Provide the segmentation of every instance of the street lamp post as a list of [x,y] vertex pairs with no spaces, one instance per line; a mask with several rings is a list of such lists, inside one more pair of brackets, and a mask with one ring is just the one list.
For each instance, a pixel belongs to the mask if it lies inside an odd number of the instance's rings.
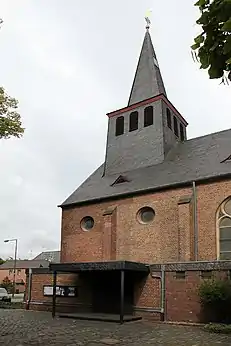
[[18,240],[16,239],[7,239],[3,241],[6,243],[11,242],[15,242],[15,246],[14,259],[13,277],[13,289],[12,296],[14,299],[15,291],[15,287],[16,271],[16,266],[17,256],[17,252]]

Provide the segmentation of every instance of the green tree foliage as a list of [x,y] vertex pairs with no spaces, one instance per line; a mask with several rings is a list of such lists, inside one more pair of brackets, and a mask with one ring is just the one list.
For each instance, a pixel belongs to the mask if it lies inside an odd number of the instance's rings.
[[200,63],[202,69],[208,69],[208,72],[211,79],[222,78],[223,82],[229,81],[227,79],[231,80],[231,0],[200,0],[196,2],[195,6],[199,7],[201,14],[200,18],[197,20],[197,24],[201,26],[202,30],[201,34],[194,39],[194,43],[192,46],[193,54]]
[[15,99],[7,95],[3,87],[0,87],[0,139],[3,138],[8,139],[6,138],[15,137],[21,137],[24,132],[24,128],[22,126],[20,115],[17,111],[18,105],[18,101]]
[[[0,139],[3,138],[8,139],[6,138],[15,137],[20,137],[22,136],[24,132],[24,128],[22,126],[20,114],[17,111],[18,105],[18,101],[15,99],[7,95],[3,87],[0,87]],[[0,17],[0,27],[3,22],[3,21]]]
[[6,289],[8,293],[11,293],[13,288],[13,284],[9,278],[7,277],[5,277],[2,282],[1,284],[1,288],[2,287]]
[[203,322],[229,323],[231,322],[231,317],[230,313],[231,309],[231,281],[227,279],[215,279],[211,280],[206,280],[200,285],[198,293],[199,293],[200,301],[202,309],[202,318]]
[[5,263],[5,259],[4,261],[1,257],[0,260],[0,265],[4,263]]

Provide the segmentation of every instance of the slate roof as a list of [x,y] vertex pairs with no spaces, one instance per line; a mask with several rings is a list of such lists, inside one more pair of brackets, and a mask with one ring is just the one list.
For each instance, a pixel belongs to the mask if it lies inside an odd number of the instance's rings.
[[[142,157],[136,158],[133,152],[129,152],[129,145],[131,148],[136,141],[154,141],[157,137],[153,137],[151,131],[147,138],[143,138],[135,135],[131,136],[130,143],[123,145],[118,140],[118,146],[116,150],[120,151],[122,160],[133,159],[134,163],[133,167],[138,167],[135,160],[139,159],[145,167],[135,169],[131,171],[124,171],[121,167],[118,174],[104,174],[104,163],[60,206],[64,207],[76,204],[91,203],[109,199],[124,197],[130,195],[163,189],[169,187],[183,186],[190,184],[194,181],[204,181],[210,179],[215,179],[227,176],[231,177],[231,160],[226,160],[231,154],[231,129],[188,140],[184,142],[176,142],[169,151],[167,155],[162,163],[153,165],[154,146],[150,146],[149,152],[147,154],[147,146],[141,146],[145,149],[140,150],[139,154]],[[149,31],[147,30],[144,40],[135,76],[128,104],[130,106],[143,101],[158,95],[163,94],[167,97],[164,85]],[[127,182],[121,182],[121,177],[126,177]],[[111,146],[116,145],[113,141]]]
[[[49,267],[49,262],[45,260],[17,260],[16,263],[16,269],[21,269],[38,268],[40,267],[47,268]],[[14,260],[9,260],[7,261],[1,265],[0,266],[0,270],[4,270],[13,269],[14,267]]]
[[196,181],[203,181],[209,179],[219,178],[227,176],[231,176],[231,160],[220,163],[230,156],[231,152],[231,129],[227,130],[192,139],[177,144],[171,150],[163,163],[127,172],[120,172],[130,181],[124,183],[112,185],[120,174],[106,176],[102,177],[104,164],[102,165],[61,205],[61,207],[95,201],[138,193],[146,191],[152,191],[180,185],[184,185]]
[[34,260],[44,260],[55,263],[59,263],[60,261],[60,251],[46,251],[39,254],[39,255],[34,258]]
[[149,30],[147,30],[145,36],[142,47],[134,79],[129,99],[128,106],[129,106],[141,101],[158,95],[163,94],[167,97],[167,96],[163,80],[161,74],[155,51],[152,42]]
[[[49,264],[52,262],[53,263],[60,263],[60,251],[46,251],[41,253],[32,260],[17,260],[16,263],[16,268],[19,269],[40,268],[49,268]],[[5,270],[14,268],[14,260],[7,260],[6,262],[1,265],[0,266],[0,270],[3,269]]]

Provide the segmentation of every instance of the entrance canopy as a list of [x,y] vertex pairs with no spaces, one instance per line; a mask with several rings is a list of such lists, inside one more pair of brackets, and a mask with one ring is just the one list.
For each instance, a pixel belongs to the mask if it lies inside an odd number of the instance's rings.
[[94,271],[129,271],[138,272],[149,273],[149,266],[145,264],[137,262],[123,261],[108,261],[106,262],[88,262],[66,263],[51,263],[49,267],[54,272],[66,272],[72,273],[76,272],[77,273],[81,272]]
[[[112,275],[112,272],[114,272],[116,280],[118,277],[118,291],[116,288],[116,292],[112,290],[114,295],[110,297],[111,301],[107,303],[116,303],[116,306],[116,307],[120,309],[119,318],[121,325],[124,321],[124,309],[126,294],[125,280],[125,276],[129,276],[133,274],[138,275],[138,273],[145,275],[149,275],[149,266],[141,263],[125,261],[109,261],[107,262],[95,262],[73,263],[51,263],[49,267],[53,274],[53,298],[52,315],[54,318],[56,311],[56,293],[57,273],[99,273],[96,275],[100,275],[100,273],[109,273],[105,275]],[[98,295],[96,301],[105,301],[105,296],[103,290],[100,296]],[[116,281],[113,287],[117,287]],[[117,296],[119,299],[117,303],[116,300]],[[99,290],[97,290],[97,294],[99,294]],[[111,292],[111,289],[108,290]]]

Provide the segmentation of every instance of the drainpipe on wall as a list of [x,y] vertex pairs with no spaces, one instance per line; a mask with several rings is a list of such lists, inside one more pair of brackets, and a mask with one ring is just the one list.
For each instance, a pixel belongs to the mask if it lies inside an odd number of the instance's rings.
[[151,274],[151,277],[156,279],[160,279],[161,283],[161,308],[157,309],[156,308],[156,312],[160,312],[161,314],[161,320],[164,321],[165,319],[165,265],[161,265],[161,276],[157,275],[155,275]]
[[29,310],[30,303],[31,299],[31,295],[32,281],[32,270],[33,269],[29,268],[28,286],[28,291],[26,305],[26,310]]
[[166,320],[165,319],[165,265],[161,265],[161,307],[162,321]]
[[194,180],[193,185],[193,219],[194,237],[194,251],[195,261],[198,261],[198,223],[197,206],[197,197],[196,184]]

